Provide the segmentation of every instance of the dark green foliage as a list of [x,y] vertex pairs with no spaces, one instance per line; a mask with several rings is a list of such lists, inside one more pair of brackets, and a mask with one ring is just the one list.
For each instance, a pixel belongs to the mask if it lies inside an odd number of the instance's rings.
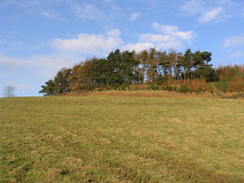
[[177,91],[177,87],[175,86],[166,85],[166,86],[162,88],[163,90],[172,91]]
[[105,87],[109,85],[109,73],[110,68],[106,59],[95,59],[94,63],[92,65],[91,71],[92,79],[94,80],[93,85],[94,83],[95,87]]
[[159,86],[155,84],[152,84],[148,86],[148,90],[159,90],[161,88]]
[[42,90],[38,92],[40,93],[43,93],[44,96],[54,96],[59,94],[63,94],[69,92],[69,86],[71,73],[71,69],[68,69],[64,68],[59,71],[54,79],[55,80],[49,80],[49,81],[44,84],[46,85],[41,86],[42,88]]
[[167,83],[167,77],[160,75],[158,75],[156,79],[156,84],[159,85],[164,84],[162,83]]
[[228,90],[228,83],[225,81],[220,81],[215,83],[215,87],[219,90],[225,92]]
[[66,93],[70,90],[68,88],[69,82],[69,81],[71,73],[71,69],[68,69],[64,68],[59,71],[54,79],[55,87],[57,94],[61,94]]
[[121,85],[129,85],[129,84],[138,82],[139,80],[138,66],[139,62],[135,60],[134,54],[133,52],[125,51],[121,53],[120,50],[114,50],[116,51],[110,53],[107,58],[106,60],[107,72],[106,81],[107,81],[109,85],[117,87]]
[[41,93],[45,96],[53,96],[57,94],[57,91],[56,86],[53,80],[50,80],[46,82],[45,85],[41,86],[42,88],[41,92],[40,90],[39,93]]
[[203,75],[206,81],[209,82],[215,82],[219,81],[219,77],[216,71],[217,70],[212,69],[214,68],[208,67],[205,71],[205,73]]
[[228,84],[222,81],[232,81],[233,78],[244,77],[241,68],[222,68],[215,70],[209,62],[211,61],[212,53],[205,51],[199,51],[193,52],[189,49],[186,50],[184,54],[175,52],[164,52],[153,49],[145,50],[138,53],[129,51],[120,51],[118,49],[108,54],[107,58],[95,58],[89,59],[77,65],[70,69],[61,69],[57,74],[53,80],[50,80],[43,86],[41,91],[45,96],[50,95],[57,95],[64,94],[71,91],[86,90],[92,90],[97,88],[104,89],[121,89],[125,90],[129,88],[130,85],[135,84],[150,83],[149,89],[157,90],[157,89],[161,88],[165,90],[174,91],[178,89],[167,86],[162,88],[161,85],[170,85],[170,82],[177,80],[182,80],[187,85],[179,89],[180,92],[190,92],[187,87],[191,84],[190,80],[204,80],[207,82],[215,82],[220,81],[222,82],[216,83],[216,88],[226,92],[228,88]]
[[180,87],[177,91],[182,93],[186,93],[191,92],[191,89],[186,85],[184,85]]
[[184,72],[184,78],[188,81],[189,81],[191,74],[191,69],[193,66],[193,58],[194,56],[190,49],[187,49],[184,55],[184,58],[182,64]]

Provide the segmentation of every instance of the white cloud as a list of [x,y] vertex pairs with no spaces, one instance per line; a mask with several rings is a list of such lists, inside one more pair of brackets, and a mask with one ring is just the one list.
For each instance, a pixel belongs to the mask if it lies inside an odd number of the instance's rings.
[[74,0],[65,0],[68,2],[67,5],[67,6],[71,8],[75,15],[83,21],[98,21],[102,23],[109,24],[113,19],[117,19],[122,15],[121,10],[121,8],[117,6],[112,4],[112,1],[104,0],[103,1],[100,5],[102,4],[103,5],[107,3],[107,7],[110,7],[108,8],[101,8],[98,3],[96,4],[91,2],[89,3],[84,2],[84,1],[80,3]]
[[133,44],[133,43],[128,44],[124,46],[124,49],[139,51],[146,49],[152,48],[161,49],[179,49],[183,47],[184,47],[184,43],[192,41],[194,39],[195,35],[193,31],[181,31],[179,27],[171,25],[162,25],[156,22],[151,25],[152,29],[160,33],[154,34],[143,34],[139,35],[138,42]]
[[223,15],[224,9],[220,7],[216,8],[215,8],[211,10],[207,11],[203,13],[202,14],[199,18],[199,22],[203,23],[213,21],[218,21],[222,16],[223,18]]
[[229,57],[232,58],[237,58],[244,57],[244,50],[240,51],[241,50],[237,51],[236,51],[232,53]]
[[97,20],[106,19],[107,17],[107,15],[103,12],[94,6],[95,5],[89,4],[81,4],[83,5],[77,4],[73,2],[71,8],[72,6],[72,8],[77,16],[81,19],[85,21],[88,20]]
[[5,5],[8,5],[20,7],[25,8],[35,7],[39,7],[41,5],[41,1],[39,0],[31,0],[33,1],[27,0],[4,0],[1,2]]
[[18,68],[25,69],[35,72],[36,73],[43,76],[53,77],[58,70],[64,67],[70,67],[77,63],[79,63],[81,58],[76,57],[69,55],[56,54],[54,55],[38,55],[27,58],[17,58],[1,55],[0,56],[0,66],[4,68],[8,68],[9,71],[13,68],[20,69]]
[[[229,56],[231,58],[235,58],[235,59],[237,58],[244,57],[244,49],[243,51],[244,45],[244,35],[239,35],[241,36],[237,36],[231,37],[229,38],[224,41],[224,46],[225,48],[229,48],[232,52]],[[237,50],[234,49],[240,49],[238,50]],[[236,50],[234,51],[233,53],[233,50]]]
[[62,18],[55,12],[46,10],[40,9],[40,15],[47,18],[59,20],[63,20],[63,18]]
[[151,26],[153,29],[157,31],[169,33],[170,32],[175,32],[179,30],[180,29],[176,26],[170,25],[162,25],[156,22],[154,22]]
[[206,2],[205,2],[201,0],[187,0],[189,1],[184,1],[184,4],[180,7],[183,11],[192,15],[200,13],[203,11],[203,7],[207,6],[206,5]]
[[11,85],[15,86],[17,91],[17,95],[23,96],[30,95],[39,95],[38,92],[41,88],[41,84],[48,80],[53,78],[60,69],[64,67],[71,67],[85,59],[80,57],[75,57],[72,55],[64,55],[60,54],[32,56],[25,58],[21,58],[9,56],[1,55],[0,53],[0,71],[4,76],[0,82],[0,91],[2,86]]
[[70,39],[57,39],[53,40],[51,44],[56,48],[60,50],[74,52],[84,54],[103,54],[103,53],[120,47],[122,43],[122,41],[120,37],[120,32],[117,28],[106,33],[105,35],[101,34],[79,34],[76,38]]
[[131,51],[133,50],[138,52],[144,50],[152,48],[155,48],[155,45],[153,43],[149,42],[140,42],[136,43],[131,43],[124,45],[125,46],[121,49],[126,50],[131,50]]
[[139,36],[139,42],[144,43],[150,43],[155,46],[152,46],[157,49],[179,49],[183,47],[183,43],[182,40],[181,40],[176,37],[168,35],[156,34],[143,34]]
[[139,39],[141,42],[148,41],[156,43],[159,42],[168,42],[176,39],[168,35],[156,34],[141,34],[139,37]]
[[166,35],[170,35],[169,36],[177,38],[183,40],[188,40],[188,41],[193,39],[195,36],[194,32],[192,31],[181,31],[180,32],[179,27],[170,25],[162,25],[156,22],[152,24],[152,28],[157,31],[159,31]]
[[[59,20],[65,20],[69,18],[67,15],[70,14],[77,17],[83,21],[98,21],[107,25],[114,19],[122,16],[121,10],[118,6],[114,5],[111,0],[103,0],[95,2],[89,1],[65,0],[0,0],[0,7],[16,7],[24,11],[29,13],[27,14],[32,14],[41,16],[45,18],[49,18]],[[60,10],[65,9],[65,12]],[[110,8],[104,8],[108,6]]]
[[185,3],[181,5],[180,9],[185,13],[196,16],[199,23],[216,22],[227,17],[229,17],[226,12],[226,9],[235,4],[230,0],[210,0],[212,1],[206,0],[186,0],[183,2]]
[[63,20],[64,18],[61,17],[52,7],[52,5],[56,5],[56,4],[66,0],[51,0],[53,1],[47,0],[8,0],[2,0],[2,5],[3,7],[8,6],[14,6],[23,10],[29,13],[41,16],[47,18],[59,20]]
[[64,67],[72,67],[73,65],[85,60],[85,55],[88,54],[97,56],[101,56],[101,54],[106,54],[114,49],[122,47],[122,41],[120,37],[120,31],[116,29],[107,32],[106,34],[81,34],[77,37],[72,39],[55,39],[51,41],[52,46],[53,46],[59,50],[50,55],[36,55],[25,58],[18,58],[2,55],[0,53],[0,68],[4,69],[8,72],[13,72],[12,70],[20,71],[21,70],[25,70],[31,73],[35,73],[40,76],[50,78],[54,76],[58,70]]
[[[53,54],[49,55],[40,55],[32,56],[28,58],[17,58],[0,55],[0,66],[3,66],[3,68],[19,68],[37,72],[40,74],[47,76],[53,76],[57,71],[63,67],[71,67],[75,64],[81,62],[84,57],[91,55],[96,56],[103,56],[109,52],[115,49],[119,48],[125,50],[134,50],[138,51],[151,48],[164,49],[176,49],[184,47],[184,44],[194,39],[194,31],[182,31],[179,27],[170,25],[162,25],[156,22],[151,25],[151,28],[157,33],[153,34],[140,34],[138,37],[138,41],[134,43],[128,42],[129,43],[124,43],[120,35],[120,31],[117,29],[110,30],[103,34],[88,34],[82,33],[72,38],[64,38],[54,39],[50,41],[50,45],[56,49]],[[84,56],[81,59],[80,56]]]
[[139,13],[135,13],[137,12],[131,14],[129,19],[130,21],[134,21],[140,17],[142,15]]
[[227,47],[235,47],[244,46],[244,35],[240,35],[242,36],[237,36],[229,38],[224,41],[224,46]]

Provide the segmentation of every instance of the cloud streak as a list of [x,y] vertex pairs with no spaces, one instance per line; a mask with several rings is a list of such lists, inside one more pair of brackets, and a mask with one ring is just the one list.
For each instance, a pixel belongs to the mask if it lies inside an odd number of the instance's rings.
[[225,39],[223,44],[225,48],[228,48],[232,52],[229,56],[229,58],[235,58],[235,59],[244,57],[244,35],[238,35],[240,36],[236,36]]
[[244,57],[244,50],[238,50],[240,51],[236,51],[232,53],[229,57],[232,58],[239,58]]
[[237,47],[244,46],[244,35],[239,35],[241,36],[237,36],[229,38],[224,41],[224,46],[227,47]]
[[82,33],[77,36],[76,38],[66,39],[58,38],[60,39],[54,39],[51,43],[52,46],[57,49],[62,51],[73,52],[83,54],[97,54],[99,55],[120,47],[123,42],[120,37],[120,32],[117,28],[113,30],[109,31],[105,34],[86,34]]
[[[2,0],[2,2],[0,2],[0,8],[3,7],[11,7],[13,6],[21,9],[29,13],[41,16],[41,17],[53,19],[58,20],[66,20],[68,14],[70,14],[74,15],[83,21],[94,21],[107,22],[117,16],[118,16],[119,12],[119,8],[115,6],[110,5],[112,6],[107,11],[88,1],[89,2],[79,2],[75,0]],[[57,6],[64,7],[66,11],[65,15],[64,13],[57,10],[59,8],[52,8]],[[105,3],[112,3],[107,1],[103,1],[103,5]]]
[[222,16],[223,18],[224,8],[218,7],[202,13],[198,20],[199,22],[204,23],[214,21],[219,21],[221,18]]
[[132,13],[129,18],[130,21],[134,21],[140,17],[142,15],[139,13],[134,12],[136,13]]
[[50,8],[51,5],[59,3],[64,0],[55,0],[51,1],[47,0],[31,0],[33,1],[27,0],[10,0],[12,1],[6,0],[2,0],[2,5],[3,7],[10,6],[14,6],[22,9],[27,12],[31,12],[32,14],[36,14],[43,17],[58,20],[63,20],[64,18],[59,15],[54,9]]
[[84,4],[80,5],[77,3],[72,2],[72,4],[71,6],[75,13],[77,17],[78,17],[82,20],[84,21],[99,20],[103,19],[103,20],[108,18],[108,15],[107,15],[102,11],[97,8],[91,4]]
[[60,69],[64,67],[70,67],[75,64],[80,62],[81,60],[79,59],[82,59],[75,56],[58,54],[54,54],[52,55],[37,55],[32,57],[26,58],[17,58],[1,55],[0,56],[0,64],[2,68],[7,68],[7,70],[18,69],[29,70],[29,71],[37,73],[39,75],[44,76],[53,77],[56,72]]
[[234,5],[234,2],[230,0],[210,0],[212,1],[207,0],[203,1],[204,0],[186,0],[188,1],[184,1],[180,8],[183,12],[188,14],[192,16],[193,15],[195,15],[196,16],[199,23],[218,22],[228,17],[230,16],[227,13],[227,8],[228,8]]
[[151,48],[162,49],[179,49],[184,47],[184,43],[189,42],[190,42],[194,39],[196,35],[193,31],[181,31],[179,27],[178,26],[170,25],[163,25],[156,22],[154,22],[151,26],[152,29],[158,33],[152,34],[143,34],[139,35],[138,42],[133,44],[134,43],[129,43],[122,48],[126,49],[138,51]]

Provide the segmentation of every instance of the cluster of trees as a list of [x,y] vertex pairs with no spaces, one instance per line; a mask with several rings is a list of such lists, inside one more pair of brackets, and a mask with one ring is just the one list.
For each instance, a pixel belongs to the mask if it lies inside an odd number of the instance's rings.
[[164,52],[154,49],[145,50],[138,53],[131,51],[120,51],[118,49],[108,54],[107,58],[92,58],[82,62],[72,68],[62,68],[57,74],[54,79],[47,81],[40,92],[47,96],[63,94],[71,91],[82,90],[89,90],[97,88],[117,88],[131,85],[132,84],[136,84],[147,83],[161,85],[165,83],[166,85],[169,81],[176,80],[183,80],[186,84],[195,79],[202,79],[207,81],[205,82],[213,82],[218,80],[218,76],[215,70],[210,63],[212,54],[206,51],[199,51],[193,52],[188,48],[183,55],[183,53],[173,51],[169,52]]
[[215,84],[218,89],[225,92],[243,92],[244,90],[244,65],[235,65],[233,66],[223,66],[216,69],[217,74],[219,78],[219,82],[218,82]]

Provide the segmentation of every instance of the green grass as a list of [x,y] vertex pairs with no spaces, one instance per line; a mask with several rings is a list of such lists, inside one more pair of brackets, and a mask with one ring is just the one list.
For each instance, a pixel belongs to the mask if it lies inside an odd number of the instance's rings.
[[0,182],[46,183],[111,182],[162,182],[166,183],[183,182],[205,182],[222,183],[227,182],[244,183],[244,100],[233,100],[206,98],[164,98],[87,96],[82,97],[11,98],[7,99],[0,99]]

